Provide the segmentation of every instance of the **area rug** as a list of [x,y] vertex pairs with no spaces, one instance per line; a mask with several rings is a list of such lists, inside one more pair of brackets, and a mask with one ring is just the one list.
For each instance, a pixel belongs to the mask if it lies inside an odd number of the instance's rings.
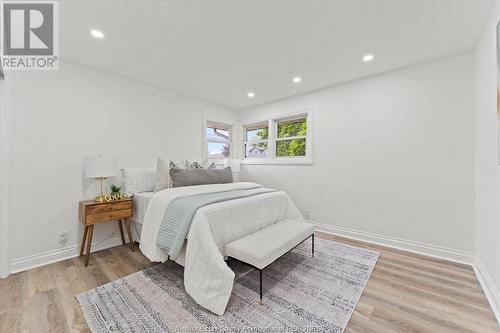
[[343,332],[355,308],[379,256],[379,252],[316,238],[315,256],[311,258],[311,246],[310,241],[305,242],[278,260],[263,271],[263,284],[264,288],[263,305],[259,305],[259,276],[257,271],[239,262],[231,262],[230,266],[236,274],[232,294],[224,315],[218,316],[199,306],[185,291],[183,284],[183,267],[173,262],[160,264],[75,296],[79,302],[88,325],[92,332],[313,332]]

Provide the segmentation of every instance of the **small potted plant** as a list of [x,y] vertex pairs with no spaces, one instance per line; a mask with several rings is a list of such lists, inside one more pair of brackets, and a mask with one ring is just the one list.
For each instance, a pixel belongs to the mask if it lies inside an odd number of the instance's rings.
[[121,187],[119,187],[115,185],[111,185],[111,191],[110,196],[112,200],[119,200],[121,197],[121,192],[120,194]]
[[111,194],[114,195],[119,195],[120,193],[121,187],[119,187],[115,185],[111,185]]

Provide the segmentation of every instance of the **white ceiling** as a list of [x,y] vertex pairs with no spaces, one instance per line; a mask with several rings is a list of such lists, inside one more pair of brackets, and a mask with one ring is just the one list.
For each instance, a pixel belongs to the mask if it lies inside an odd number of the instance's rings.
[[[295,95],[473,48],[492,5],[492,0],[241,0],[142,0],[61,0],[60,5],[60,46],[62,58],[93,68],[111,72],[167,88],[195,97],[239,109]],[[102,41],[92,38],[89,33],[91,29],[101,30],[106,35]],[[370,63],[363,63],[360,58],[366,53],[373,53],[376,59]],[[304,78],[300,84],[293,84],[291,80],[296,74]],[[256,97],[249,100],[246,95],[249,90],[255,91]]]

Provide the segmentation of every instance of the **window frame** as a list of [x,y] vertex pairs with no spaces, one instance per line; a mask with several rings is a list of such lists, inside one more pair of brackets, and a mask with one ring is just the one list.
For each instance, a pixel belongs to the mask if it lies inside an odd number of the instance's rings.
[[[242,155],[241,164],[253,164],[257,165],[262,164],[313,164],[312,153],[313,146],[312,145],[313,129],[312,114],[312,110],[305,110],[305,111],[289,114],[271,117],[270,119],[257,121],[245,122],[242,126],[241,148]],[[257,158],[245,157],[246,129],[253,126],[266,123],[268,124],[268,158]],[[276,156],[276,143],[279,141],[293,140],[294,139],[306,139],[306,156]],[[292,120],[302,119],[305,118],[307,126],[307,134],[304,136],[300,136],[280,138],[277,137],[278,132],[277,128],[279,123]]]
[[[224,160],[233,158],[234,144],[234,132],[233,125],[223,122],[219,121],[215,121],[206,119],[203,124],[203,155],[205,159],[209,162],[214,162],[219,165],[224,164]],[[225,157],[211,157],[208,155],[209,151],[208,147],[209,143],[229,143],[229,156]],[[229,140],[220,139],[220,140],[207,138],[207,129],[212,127],[216,128],[218,127],[229,132]]]
[[[262,121],[264,122],[259,122],[251,124],[244,125],[243,128],[243,142],[242,159],[253,159],[250,157],[246,157],[246,145],[251,142],[252,143],[267,143],[267,149],[269,153],[270,145],[270,133],[269,122],[267,121]],[[253,141],[248,141],[247,134],[248,129],[251,128],[257,129],[262,127],[260,126],[265,127],[268,129],[268,138],[266,139],[257,140]],[[264,158],[252,158],[255,159],[267,159],[268,157]]]
[[[290,158],[294,159],[299,158],[303,158],[307,157],[308,147],[307,142],[307,138],[309,131],[309,127],[307,127],[307,134],[304,136],[298,136],[288,137],[278,138],[278,129],[279,123],[301,119],[305,119],[306,123],[306,127],[308,124],[307,115],[299,115],[295,117],[289,117],[277,119],[273,119],[274,125],[273,123],[274,129],[274,139],[273,137],[274,145],[274,152],[273,156],[277,159],[283,159]],[[306,156],[276,156],[277,142],[280,141],[290,141],[297,139],[305,139],[306,143]]]

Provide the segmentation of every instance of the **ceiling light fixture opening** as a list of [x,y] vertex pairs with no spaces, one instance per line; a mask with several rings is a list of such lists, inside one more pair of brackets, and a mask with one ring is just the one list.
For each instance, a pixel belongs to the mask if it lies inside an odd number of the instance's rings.
[[374,59],[374,55],[372,54],[367,54],[363,57],[363,61],[366,62],[370,62]]
[[298,76],[297,76],[293,78],[293,82],[296,83],[300,83],[302,80],[302,78]]
[[104,37],[104,36],[103,32],[102,32],[98,30],[91,30],[90,34],[94,37],[98,39],[103,39]]
[[251,91],[247,93],[248,98],[254,98],[255,97],[255,93],[252,91]]

